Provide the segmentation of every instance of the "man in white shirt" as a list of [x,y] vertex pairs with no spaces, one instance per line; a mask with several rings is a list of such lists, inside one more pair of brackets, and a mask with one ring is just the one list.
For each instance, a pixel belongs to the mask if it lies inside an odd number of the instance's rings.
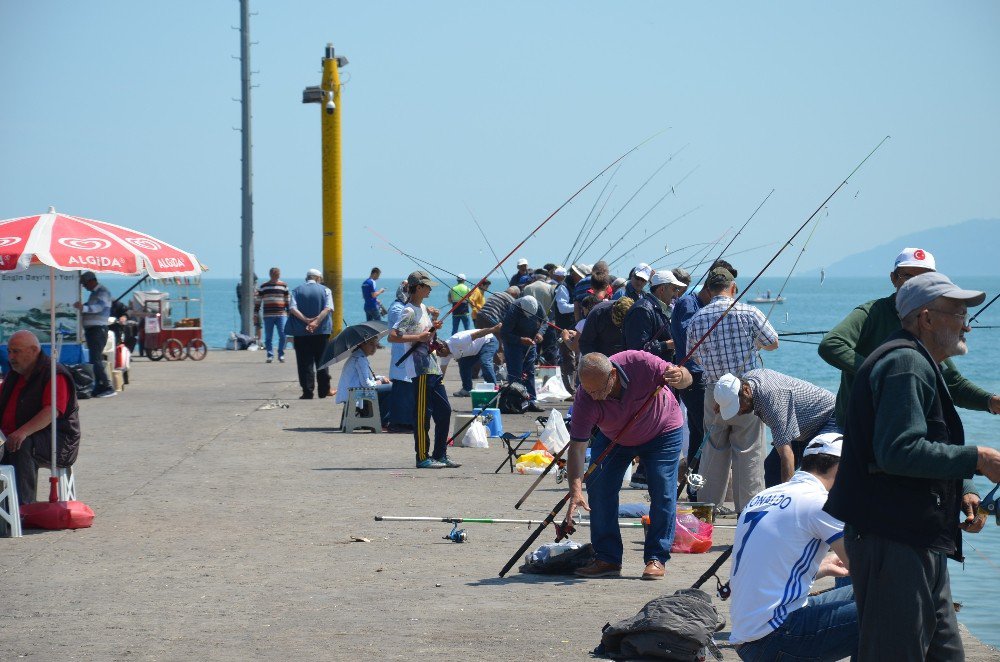
[[472,380],[473,367],[478,361],[483,379],[487,382],[496,384],[497,380],[494,369],[494,358],[499,348],[499,342],[494,335],[500,328],[500,324],[494,327],[483,329],[471,329],[460,331],[444,341],[437,351],[443,377],[452,358],[457,359],[462,386],[460,390],[452,394],[456,397],[468,397],[473,387]]
[[751,499],[741,513],[735,534],[730,581],[732,592],[730,641],[742,660],[775,660],[784,655],[797,660],[839,660],[856,654],[859,636],[857,610],[851,585],[837,588],[812,597],[808,596],[814,579],[826,576],[847,577],[847,558],[843,537],[843,523],[822,510],[838,470],[843,436],[838,433],[823,433],[811,441],[805,449],[801,468],[789,481],[764,490]]

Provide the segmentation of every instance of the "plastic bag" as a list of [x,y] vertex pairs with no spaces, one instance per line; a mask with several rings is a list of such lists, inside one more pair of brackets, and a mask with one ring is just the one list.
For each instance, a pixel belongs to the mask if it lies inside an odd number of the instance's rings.
[[462,446],[473,448],[488,448],[487,432],[485,427],[481,421],[477,419],[470,424],[465,433],[462,440]]
[[521,474],[541,474],[544,470],[553,460],[553,455],[546,451],[542,450],[532,451],[520,457],[515,467],[516,471]]
[[713,525],[699,520],[693,513],[689,512],[678,512],[676,518],[676,524],[674,540],[671,549],[671,553],[706,553],[712,546]]
[[541,387],[537,389],[536,397],[536,401],[541,402],[562,402],[572,395],[564,387],[561,376],[557,375],[548,378]]
[[563,420],[561,412],[552,408],[545,426],[540,435],[540,441],[550,453],[555,454],[561,451],[570,440],[570,436]]

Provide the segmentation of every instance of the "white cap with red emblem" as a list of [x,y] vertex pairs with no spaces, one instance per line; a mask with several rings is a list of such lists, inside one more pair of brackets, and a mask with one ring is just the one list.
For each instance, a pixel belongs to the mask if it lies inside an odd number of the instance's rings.
[[913,267],[924,268],[936,271],[935,259],[931,253],[919,248],[906,247],[896,258],[894,268],[905,267]]

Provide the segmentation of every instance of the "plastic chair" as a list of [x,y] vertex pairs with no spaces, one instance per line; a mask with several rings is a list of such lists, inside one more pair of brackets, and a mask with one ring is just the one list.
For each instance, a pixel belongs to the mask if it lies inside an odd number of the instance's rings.
[[[76,501],[75,480],[74,472],[71,467],[64,468],[59,466],[56,471],[56,475],[59,479],[58,486],[58,501]],[[39,470],[45,469],[47,472],[49,469],[49,464],[39,464]]]
[[22,537],[22,532],[19,508],[19,501],[16,487],[15,470],[13,466],[7,465],[0,465],[0,518],[6,522],[10,537]]
[[360,387],[348,388],[348,398],[344,405],[341,428],[344,433],[351,433],[357,430],[366,429],[379,434],[382,430],[381,417],[376,388]]

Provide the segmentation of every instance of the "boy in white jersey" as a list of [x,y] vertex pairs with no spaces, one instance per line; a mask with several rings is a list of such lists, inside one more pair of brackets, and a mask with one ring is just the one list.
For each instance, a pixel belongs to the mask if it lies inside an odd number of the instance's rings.
[[843,523],[822,511],[839,466],[842,441],[840,433],[826,433],[815,437],[804,450],[801,469],[789,481],[764,490],[751,499],[741,513],[736,531],[730,582],[732,590],[732,629],[730,640],[742,660],[775,660],[783,653],[799,660],[839,660],[856,654],[859,636],[857,611],[851,586],[833,589],[814,597],[807,597],[814,580],[826,576],[847,577],[847,558],[843,538]]

